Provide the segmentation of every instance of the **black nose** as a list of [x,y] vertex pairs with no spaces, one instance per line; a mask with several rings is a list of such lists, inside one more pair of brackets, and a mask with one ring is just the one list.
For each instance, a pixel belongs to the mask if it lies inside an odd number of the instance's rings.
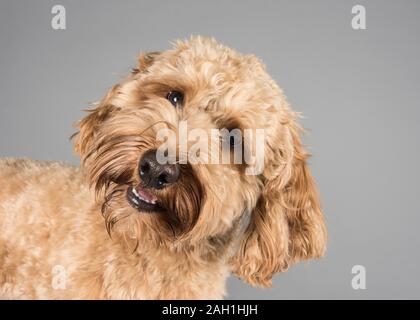
[[178,181],[180,174],[179,164],[161,164],[157,161],[156,156],[156,150],[147,151],[141,158],[139,165],[139,173],[144,185],[151,188],[157,189],[161,189]]

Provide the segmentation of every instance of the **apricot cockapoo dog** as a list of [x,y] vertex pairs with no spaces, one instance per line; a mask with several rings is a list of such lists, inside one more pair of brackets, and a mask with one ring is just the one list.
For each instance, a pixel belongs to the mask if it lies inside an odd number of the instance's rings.
[[[28,299],[218,299],[226,296],[225,283],[230,271],[253,286],[270,286],[273,274],[284,271],[296,261],[323,256],[326,244],[326,231],[315,185],[307,164],[308,157],[300,141],[301,129],[281,90],[266,72],[263,64],[254,55],[242,55],[212,39],[196,37],[185,41],[178,41],[171,50],[141,54],[138,65],[125,80],[114,86],[78,125],[79,130],[73,137],[75,152],[81,156],[82,168],[59,163],[7,158],[0,161],[0,297]],[[197,128],[211,136],[215,128],[238,132],[264,130],[264,142],[242,148],[242,156],[256,149],[262,150],[263,160],[259,171],[251,175],[248,170],[254,164],[243,162],[219,162],[219,146],[212,141],[210,150],[195,150],[196,155],[211,155],[212,162],[186,160],[176,142],[176,159],[167,163],[158,160],[157,152],[164,142],[159,137],[159,131],[166,128],[178,132],[181,122],[186,122],[188,134]],[[188,138],[188,147],[196,140]],[[227,140],[220,135],[221,145]]]

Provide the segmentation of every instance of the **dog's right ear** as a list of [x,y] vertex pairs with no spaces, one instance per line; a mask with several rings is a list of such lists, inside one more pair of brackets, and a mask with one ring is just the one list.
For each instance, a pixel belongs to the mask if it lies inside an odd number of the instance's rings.
[[282,145],[282,151],[273,156],[274,163],[283,156],[283,165],[279,165],[276,173],[272,176],[266,176],[264,189],[252,214],[250,224],[245,234],[238,251],[231,261],[234,273],[252,285],[257,285],[265,287],[270,286],[272,277],[275,273],[285,271],[292,264],[302,260],[321,257],[325,253],[327,234],[323,215],[321,210],[318,192],[307,163],[308,155],[303,148],[300,139],[301,130],[293,116],[289,116],[288,122],[284,125],[282,133],[282,140],[275,145]]

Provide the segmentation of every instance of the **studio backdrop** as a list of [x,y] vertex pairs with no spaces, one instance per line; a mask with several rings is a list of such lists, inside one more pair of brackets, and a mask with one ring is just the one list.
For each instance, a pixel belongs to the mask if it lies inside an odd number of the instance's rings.
[[302,123],[306,130],[304,142],[311,154],[310,167],[319,188],[329,236],[325,258],[292,266],[288,272],[277,274],[270,289],[253,288],[232,276],[228,282],[228,299],[341,299],[420,298],[420,233],[418,229],[420,225],[420,144],[420,77],[420,2],[415,0],[395,1],[364,0],[274,1],[139,1],[24,0],[14,1],[1,0],[0,9],[0,156],[65,161],[78,166],[79,160],[73,153],[70,137],[77,129],[73,126],[84,114],[82,110],[87,108],[136,66],[138,52],[166,50],[172,41],[196,35],[211,37],[243,53],[252,53],[265,62],[268,71],[284,90],[293,109],[302,113]]

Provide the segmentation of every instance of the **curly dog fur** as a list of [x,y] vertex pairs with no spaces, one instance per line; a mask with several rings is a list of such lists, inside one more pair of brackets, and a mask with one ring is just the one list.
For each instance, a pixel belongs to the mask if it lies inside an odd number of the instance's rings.
[[[273,274],[287,270],[290,265],[301,260],[322,257],[326,244],[326,231],[315,184],[307,165],[308,154],[304,150],[300,141],[302,130],[282,91],[267,73],[263,64],[254,55],[242,55],[212,39],[195,37],[185,41],[178,41],[171,50],[140,54],[138,66],[120,83],[114,86],[78,125],[79,131],[73,136],[75,151],[81,156],[81,168],[58,163],[18,159],[0,159],[0,298],[56,299],[219,299],[225,296],[225,282],[230,272],[254,286],[270,286]],[[156,149],[160,143],[156,138],[157,130],[164,127],[177,128],[181,120],[188,121],[188,129],[200,128],[209,131],[214,128],[264,129],[264,167],[260,175],[246,175],[243,164],[179,164],[179,181],[164,188],[143,191],[158,201],[162,211],[157,213],[142,212],[127,201],[128,188],[140,188],[143,182],[139,174],[139,160],[147,151]],[[174,90],[184,93],[183,107],[175,108],[167,99],[167,94]]]

